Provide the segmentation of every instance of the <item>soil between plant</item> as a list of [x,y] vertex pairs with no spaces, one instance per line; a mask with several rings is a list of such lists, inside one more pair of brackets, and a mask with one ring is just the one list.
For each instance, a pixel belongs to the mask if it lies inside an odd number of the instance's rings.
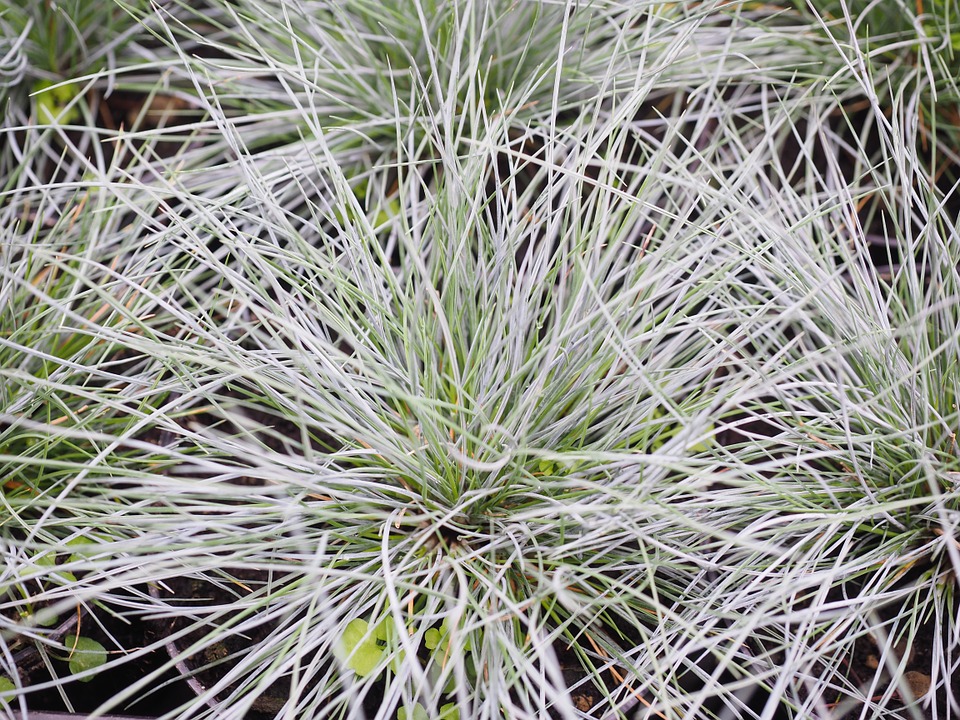
[[[103,672],[87,683],[72,682],[64,686],[63,690],[75,713],[88,713],[113,697],[118,687],[124,689],[170,660],[161,649]],[[902,675],[918,697],[928,690],[935,647],[941,642],[931,622],[919,625],[912,646],[897,645],[897,650],[908,656]],[[270,636],[271,626],[264,624],[244,638],[229,633],[223,641],[208,648],[200,658],[187,659],[187,666],[208,665],[196,675],[205,686],[213,685],[229,667],[223,660]],[[115,713],[157,717],[189,701],[194,696],[185,683],[170,670],[154,685],[163,687],[131,704],[115,709]],[[175,621],[120,623],[103,614],[99,619],[111,636],[126,647],[136,647],[162,639],[183,625]],[[857,642],[847,667],[846,682],[866,688],[877,674],[880,652],[868,638]],[[169,583],[178,597],[203,597],[205,603],[230,601],[230,594],[202,581],[183,578]],[[272,720],[287,698],[289,684],[280,682],[270,688],[257,702],[247,720]],[[28,694],[28,707],[32,710],[65,712],[71,710],[59,691],[51,689]],[[28,685],[46,682],[52,678],[37,654],[28,655],[19,668],[23,682]],[[577,709],[586,712],[603,702],[602,693],[584,683],[570,694]],[[117,651],[106,632],[88,620],[80,628],[83,634],[99,641],[112,651]],[[569,653],[565,659],[564,677],[571,687],[584,677]],[[942,688],[931,704],[920,711],[925,718],[934,718],[933,707],[945,708],[948,700]],[[363,704],[366,715],[372,718],[379,706],[379,699],[372,693]],[[765,695],[757,692],[752,698],[746,698],[748,706],[755,711],[762,710]],[[70,675],[66,661],[54,660],[52,666],[60,678]],[[851,707],[836,720],[852,720],[860,716],[862,707]],[[886,673],[875,689],[875,695],[882,694],[891,681]],[[960,698],[960,673],[952,678],[952,693]],[[902,702],[890,706],[891,713],[904,708]],[[836,698],[822,698],[829,708],[836,702]],[[198,638],[200,633],[185,638],[187,643]],[[776,717],[789,717],[783,708]]]
[[[264,623],[244,633],[243,637],[235,633],[225,634],[223,641],[207,647],[199,657],[182,658],[204,687],[209,687],[217,683],[232,666],[229,658],[245,654],[245,650],[268,638],[276,629],[269,623]],[[557,649],[564,677],[569,686],[578,686],[569,694],[576,709],[586,712],[604,702],[603,692],[588,683],[580,683],[587,676],[579,665],[574,653],[561,647]],[[234,598],[228,591],[211,583],[191,578],[180,578],[166,582],[171,595],[183,601],[189,598],[203,598],[204,605],[230,604]],[[254,703],[253,710],[246,715],[247,720],[273,720],[288,698],[290,689],[289,681],[281,680],[268,688]],[[382,698],[375,691],[364,697],[363,708],[367,717],[373,717],[379,709]],[[247,573],[236,579],[254,585],[267,579],[254,573]],[[167,632],[179,631],[185,627],[185,620],[165,621]],[[202,638],[205,633],[199,630],[187,635],[181,645],[185,646]],[[382,683],[374,687],[382,690]]]
[[[27,707],[36,711],[72,712],[82,714],[91,712],[115,697],[118,689],[125,689],[170,661],[161,648],[99,673],[87,682],[69,682],[60,688],[31,692],[27,696]],[[130,649],[156,642],[161,636],[155,624],[134,618],[127,622],[123,622],[106,613],[100,613],[96,622],[88,618],[81,618],[79,633],[102,643],[113,657],[121,651],[117,645]],[[173,710],[192,698],[192,693],[174,670],[165,672],[152,686],[157,689],[113,710],[113,714],[125,714],[153,718]],[[17,670],[25,687],[50,681],[54,677],[39,655],[27,644],[22,648]],[[68,678],[70,674],[67,662],[48,655],[51,661],[50,667],[58,678]],[[76,632],[76,626],[68,632]]]

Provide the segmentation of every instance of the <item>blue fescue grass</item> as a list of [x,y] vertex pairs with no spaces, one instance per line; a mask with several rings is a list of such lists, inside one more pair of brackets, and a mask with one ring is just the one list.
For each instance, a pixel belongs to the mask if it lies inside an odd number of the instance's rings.
[[[97,112],[42,117],[8,104],[0,351],[6,472],[4,671],[24,646],[55,651],[60,642],[18,609],[27,605],[55,618],[84,606],[87,619],[148,616],[172,624],[182,659],[209,667],[200,696],[166,717],[244,718],[272,686],[286,689],[271,713],[289,717],[402,717],[518,718],[955,717],[957,522],[957,230],[946,160],[955,154],[940,98],[949,98],[950,6],[938,3],[897,29],[863,35],[843,6],[814,9],[738,3],[342,3],[248,2],[128,6],[125,62],[92,40],[74,71],[104,93],[115,82],[176,98],[192,111],[124,130],[93,130]],[[158,670],[101,705],[104,713],[156,689]],[[13,75],[37,75],[36,37],[23,28],[10,36],[29,61]],[[165,645],[166,638],[137,649],[116,646],[102,673]],[[220,591],[225,599],[177,599],[183,578]],[[931,637],[929,662],[909,659],[920,636]],[[77,678],[64,673],[43,685],[67,695]],[[224,639],[259,637],[223,659]],[[875,649],[876,668],[851,666],[867,646]],[[23,707],[34,686],[5,692]],[[940,34],[909,42],[919,24]],[[93,71],[89,58],[119,63]],[[907,79],[891,93],[886,76]],[[578,686],[599,701],[585,707]]]

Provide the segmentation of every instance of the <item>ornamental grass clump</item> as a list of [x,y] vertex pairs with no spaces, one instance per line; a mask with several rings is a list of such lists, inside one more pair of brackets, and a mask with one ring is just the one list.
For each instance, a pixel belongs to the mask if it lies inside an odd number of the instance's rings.
[[[722,448],[740,462],[725,481],[756,514],[739,534],[783,550],[778,562],[752,568],[742,560],[728,571],[718,591],[756,658],[769,658],[783,670],[768,677],[773,696],[779,696],[795,717],[956,717],[958,688],[956,631],[958,552],[957,415],[957,261],[956,184],[944,186],[941,160],[955,151],[951,131],[932,133],[916,112],[932,91],[925,78],[914,78],[887,115],[867,114],[868,122],[854,124],[843,100],[818,100],[792,116],[797,163],[744,163],[736,182],[757,192],[756,212],[729,226],[730,235],[753,259],[750,281],[730,286],[740,307],[763,307],[765,312],[741,319],[739,361],[764,378],[741,406],[745,416],[734,423],[736,441]],[[867,58],[857,56],[832,83],[839,92],[867,85]]]
[[[137,47],[150,34],[118,3],[88,3],[81,0],[38,0],[34,2],[3,3],[0,7],[0,95],[4,100],[3,113],[17,118],[21,125],[57,123],[65,125],[82,122],[98,112],[99,91],[90,92],[92,88],[112,90],[119,70],[129,72],[132,65],[142,61]],[[133,7],[146,5],[139,0],[133,0]]]
[[[395,176],[400,207],[381,225],[361,210],[338,166],[327,166],[331,189],[342,198],[310,238],[283,224],[265,177],[260,217],[230,206],[218,209],[216,243],[224,252],[203,260],[222,281],[212,292],[232,313],[226,325],[185,304],[182,313],[196,318],[197,345],[176,360],[178,377],[221,378],[203,389],[208,412],[175,432],[208,451],[205,469],[186,464],[154,480],[156,492],[184,513],[183,533],[208,538],[190,553],[216,553],[218,566],[237,587],[226,602],[183,605],[182,588],[204,580],[185,557],[182,582],[161,597],[191,643],[183,655],[203,658],[226,642],[228,652],[202,675],[221,718],[261,710],[279,687],[282,711],[347,718],[364,706],[372,716],[545,717],[578,717],[593,704],[611,714],[637,697],[678,714],[686,703],[724,694],[716,678],[702,677],[698,664],[716,648],[697,624],[712,533],[721,531],[696,518],[711,501],[705,493],[714,474],[704,456],[715,441],[716,409],[723,407],[722,354],[702,331],[700,319],[720,314],[710,295],[730,272],[712,238],[666,218],[656,205],[662,189],[629,175],[614,187],[608,177],[610,159],[565,136],[565,173],[552,163],[534,173],[549,188],[521,215],[493,218],[486,189],[499,153],[444,157],[444,171],[425,171],[413,160],[368,169],[368,187],[383,187],[381,171]],[[241,632],[261,639],[244,649],[231,650],[230,637]],[[490,140],[508,143],[506,128],[492,126]],[[602,175],[588,186],[587,168],[594,165]],[[186,516],[198,504],[207,509],[202,517]],[[510,179],[522,162],[500,169]],[[195,242],[212,242],[201,228]],[[704,695],[689,701],[690,686]]]
[[[164,583],[156,599],[205,689],[186,715],[300,714],[475,717],[614,716],[639,708],[669,716],[745,712],[758,686],[746,668],[759,666],[713,608],[724,605],[710,590],[733,552],[768,558],[780,552],[735,536],[744,509],[722,494],[715,439],[757,380],[731,370],[729,350],[717,339],[736,330],[725,287],[746,277],[745,262],[713,228],[728,210],[701,155],[714,145],[707,128],[738,121],[719,104],[727,91],[748,107],[743,64],[730,62],[730,80],[708,77],[690,115],[661,77],[693,71],[705,50],[720,54],[729,17],[647,7],[628,17],[611,8],[606,19],[539,6],[556,47],[514,79],[491,44],[514,10],[466,3],[438,6],[422,33],[382,33],[360,61],[336,70],[350,91],[325,85],[337,44],[363,45],[328,22],[296,23],[290,4],[220,7],[222,31],[211,35],[212,58],[183,59],[229,149],[219,166],[173,175],[164,191],[183,205],[167,236],[196,277],[219,279],[196,287],[183,282],[174,313],[190,321],[193,343],[157,348],[183,383],[177,403],[194,408],[170,437],[204,453],[138,486],[181,516],[182,578]],[[243,180],[213,201],[211,188],[231,177]],[[776,46],[748,33],[760,56]],[[572,91],[577,113],[556,105]],[[699,129],[707,145],[689,141],[690,128]],[[684,40],[667,43],[668,25]]]
[[157,578],[157,568],[143,558],[163,547],[163,537],[138,524],[162,514],[151,500],[124,497],[141,476],[155,474],[174,461],[163,447],[164,426],[176,427],[177,413],[168,368],[153,348],[167,346],[189,330],[165,310],[171,284],[200,281],[176,263],[175,253],[155,243],[158,194],[125,179],[150,171],[129,158],[152,153],[154,142],[126,140],[130,156],[105,151],[100,139],[116,140],[116,133],[93,125],[95,114],[82,112],[82,122],[65,129],[62,116],[35,124],[29,118],[36,108],[17,105],[23,85],[4,87],[4,126],[0,135],[0,165],[3,169],[0,209],[0,577],[0,703],[23,712],[40,696],[72,711],[90,690],[71,689],[142,655],[152,648],[128,650],[131,643],[117,638],[130,617],[139,617],[138,597],[149,597],[143,577]]
[[131,584],[128,562],[132,549],[122,547],[131,534],[123,517],[130,506],[108,490],[108,478],[128,484],[138,474],[156,472],[166,460],[154,445],[158,431],[155,419],[169,393],[164,387],[164,368],[139,346],[150,338],[144,319],[158,319],[156,268],[151,268],[151,250],[126,241],[131,222],[124,205],[112,206],[93,188],[82,191],[50,185],[42,193],[33,188],[6,190],[0,241],[0,529],[3,567],[0,571],[0,625],[4,646],[0,687],[24,700],[23,684],[30,673],[46,667],[55,686],[66,678],[88,682],[107,661],[106,638],[88,637],[102,626],[96,615],[111,612],[112,593]]

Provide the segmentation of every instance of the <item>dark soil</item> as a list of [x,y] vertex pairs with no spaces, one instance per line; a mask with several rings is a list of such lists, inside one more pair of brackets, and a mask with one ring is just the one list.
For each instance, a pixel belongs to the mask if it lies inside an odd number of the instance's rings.
[[[27,697],[30,710],[88,713],[115,697],[118,689],[125,689],[147,675],[156,671],[170,660],[165,652],[157,650],[98,674],[87,682],[74,682],[63,685],[60,689],[31,692]],[[81,613],[79,634],[98,641],[111,653],[118,653],[154,642],[160,637],[154,624],[134,619],[124,623],[107,613],[99,613],[96,623]],[[170,711],[192,698],[192,692],[174,671],[167,671],[152,686],[155,690],[147,694],[141,694],[132,702],[117,708],[114,712],[153,718]],[[47,655],[50,662],[49,669],[37,649],[30,645],[24,645],[15,655],[21,680],[26,688],[53,680],[52,670],[58,678],[70,677],[67,661]],[[61,636],[77,632],[75,618],[69,618],[56,628]]]
[[[88,713],[113,697],[118,688],[126,688],[170,660],[164,651],[155,652],[101,673],[88,683],[70,683],[61,688],[71,704],[56,690],[37,691],[27,696],[30,710]],[[937,636],[932,622],[919,625],[912,646],[897,645],[898,656],[908,656],[902,675],[918,697],[929,689],[934,648],[941,645],[944,639]],[[193,691],[170,670],[152,686],[160,688],[113,712],[152,718],[174,709],[193,698]],[[207,648],[200,658],[186,658],[188,667],[206,666],[196,676],[205,687],[214,684],[230,667],[229,656],[268,636],[272,630],[268,624],[244,639],[234,634],[225,635],[223,642]],[[134,622],[129,625],[114,621],[103,613],[100,621],[121,645],[132,648],[156,641],[181,625],[177,622]],[[875,644],[866,639],[857,643],[847,666],[846,679],[851,685],[867,688],[877,674],[880,653]],[[272,720],[286,699],[289,686],[279,682],[261,696],[248,716],[248,720]],[[52,679],[39,654],[20,650],[18,669],[25,685],[35,685]],[[208,603],[215,592],[210,584],[188,579],[171,582],[179,597],[192,593]],[[585,711],[602,703],[604,698],[599,690],[583,683],[570,696],[575,705]],[[743,693],[739,699],[753,712],[760,713],[768,696],[759,686]],[[584,678],[573,654],[568,652],[560,657],[565,663],[564,675],[571,687]],[[118,651],[104,630],[95,627],[93,622],[85,622],[81,633],[101,642],[111,651]],[[862,708],[839,704],[839,697],[823,699],[827,706],[845,710],[836,720],[853,720],[859,717]],[[948,700],[942,688],[933,702],[922,710],[923,717],[934,718],[933,707],[939,708],[941,717]],[[370,695],[365,699],[364,707],[367,717],[372,717],[378,709],[377,697]],[[53,660],[52,667],[61,678],[69,675],[66,661]],[[889,675],[884,673],[874,692],[879,697],[890,683]],[[960,676],[955,676],[952,685],[953,696],[960,697]],[[711,659],[702,658],[702,670],[713,670]],[[902,709],[903,703],[889,704],[891,713]],[[785,708],[772,717],[789,718]],[[689,690],[696,690],[695,679],[691,677]],[[221,599],[228,603],[231,596],[222,593]],[[611,689],[617,685],[615,679],[610,678]],[[719,706],[703,710],[721,711]],[[191,642],[199,635],[186,638]]]
[[[266,622],[253,630],[247,630],[242,638],[236,633],[225,633],[222,641],[205,648],[201,656],[182,658],[204,688],[217,683],[234,665],[229,658],[243,654],[247,648],[269,637],[276,628]],[[557,647],[565,680],[571,686],[578,685],[570,694],[574,705],[585,712],[605,701],[601,690],[586,683],[581,683],[585,676],[574,653],[563,647]],[[182,598],[203,597],[205,605],[230,604],[235,596],[211,583],[197,579],[181,578],[166,583],[172,597]],[[280,681],[267,689],[254,703],[252,711],[247,714],[247,720],[273,720],[289,696],[289,682]],[[381,707],[376,685],[373,691],[363,699],[363,708],[367,717],[373,717]],[[264,582],[265,578],[248,573],[237,578],[249,586],[255,587]],[[186,623],[180,619],[163,622],[161,629],[171,632],[183,629]],[[187,635],[182,644],[186,646],[203,638],[204,631],[197,631]],[[610,690],[617,685],[612,677]],[[430,652],[425,648],[421,649],[425,655]]]

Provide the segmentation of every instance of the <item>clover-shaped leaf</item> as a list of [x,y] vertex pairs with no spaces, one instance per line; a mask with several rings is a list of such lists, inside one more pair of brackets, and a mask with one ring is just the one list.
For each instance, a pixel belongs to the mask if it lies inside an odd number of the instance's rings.
[[384,648],[378,644],[375,633],[371,631],[369,624],[365,619],[355,618],[348,623],[335,649],[335,655],[359,676],[365,677],[371,674],[379,664],[384,654]]
[[412,714],[408,714],[406,708],[400,708],[397,712],[397,720],[429,720],[429,717],[424,707],[420,703],[416,703],[413,708]]
[[[397,720],[431,720],[425,708],[420,703],[416,703],[413,708],[412,714],[408,715],[406,708],[400,708],[397,712]],[[439,713],[438,720],[459,720],[459,711],[454,703],[448,703],[441,706]]]
[[427,648],[432,651],[440,650],[444,651],[448,642],[446,634],[435,628],[431,628],[425,632],[425,643]]
[[[429,650],[434,651],[438,654],[446,655],[449,649],[450,639],[450,628],[446,619],[441,624],[439,629],[435,628],[431,628],[427,630],[424,636],[425,645]],[[471,651],[471,644],[468,636],[463,643],[463,650],[467,652]]]

